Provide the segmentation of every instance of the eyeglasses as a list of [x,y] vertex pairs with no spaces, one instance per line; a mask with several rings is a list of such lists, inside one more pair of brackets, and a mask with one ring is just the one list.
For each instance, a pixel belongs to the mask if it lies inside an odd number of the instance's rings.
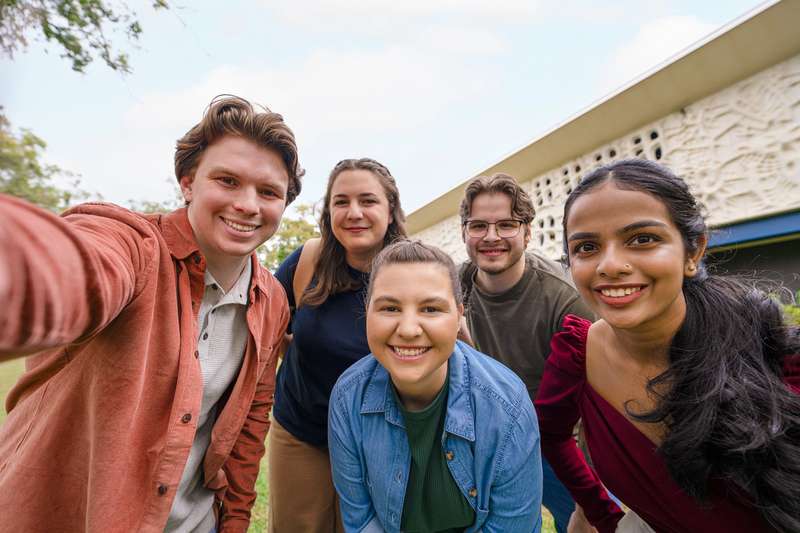
[[487,235],[490,226],[494,225],[497,236],[501,238],[512,238],[518,235],[524,221],[513,219],[503,219],[495,222],[489,222],[481,220],[470,220],[465,222],[464,226],[469,237],[476,238],[481,238]]

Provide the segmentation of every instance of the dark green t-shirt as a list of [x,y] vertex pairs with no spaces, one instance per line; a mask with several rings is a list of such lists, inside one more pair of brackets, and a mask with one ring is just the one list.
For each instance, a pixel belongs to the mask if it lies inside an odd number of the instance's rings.
[[448,379],[432,403],[422,411],[406,411],[394,390],[395,399],[404,418],[411,454],[411,468],[405,495],[401,525],[401,530],[405,533],[450,533],[461,532],[475,522],[475,512],[454,481],[447,465],[447,460],[441,444],[447,403]]
[[568,273],[562,265],[531,252],[527,252],[525,269],[522,278],[511,288],[503,293],[491,294],[481,291],[475,282],[477,267],[469,261],[461,266],[461,280],[465,295],[465,312],[469,329],[477,349],[499,361],[514,371],[524,381],[532,401],[540,383],[546,359],[550,352],[550,339],[559,330],[565,314],[574,314],[594,321],[594,315],[580,298],[570,281]]

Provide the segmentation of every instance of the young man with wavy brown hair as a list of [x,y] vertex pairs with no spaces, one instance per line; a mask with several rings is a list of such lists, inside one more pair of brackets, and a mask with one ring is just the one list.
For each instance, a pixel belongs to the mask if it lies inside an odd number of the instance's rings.
[[[469,258],[461,267],[461,283],[464,290],[465,312],[469,333],[477,348],[511,368],[524,382],[532,401],[535,396],[549,351],[550,339],[559,329],[565,314],[574,314],[584,317],[592,317],[592,313],[583,303],[561,265],[527,248],[531,235],[531,224],[536,213],[529,195],[511,175],[499,173],[494,175],[477,177],[468,184],[460,208],[462,235]],[[565,533],[575,506],[573,499],[547,463],[543,460],[543,504],[553,515],[558,533]],[[579,512],[572,520],[588,526]]]
[[25,372],[7,397],[8,418],[0,430],[0,511],[8,531],[174,532],[246,532],[273,398],[277,351],[289,318],[286,296],[278,282],[258,262],[253,251],[276,231],[286,206],[300,193],[302,172],[293,135],[280,116],[235,96],[215,97],[200,122],[178,141],[174,168],[187,206],[163,215],[143,215],[109,204],[84,204],[56,216],[15,198],[0,195],[0,300],[5,306],[0,318],[0,360],[28,354]]

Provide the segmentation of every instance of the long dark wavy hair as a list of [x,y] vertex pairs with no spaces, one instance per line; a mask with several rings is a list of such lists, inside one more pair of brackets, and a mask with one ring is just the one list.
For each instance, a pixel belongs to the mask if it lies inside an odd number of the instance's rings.
[[[696,277],[684,277],[683,288],[686,305],[686,316],[669,349],[669,368],[648,383],[647,390],[657,401],[653,411],[633,413],[626,404],[628,415],[643,422],[663,423],[668,431],[659,449],[671,475],[681,488],[701,504],[708,500],[710,480],[718,480],[733,486],[734,492],[746,498],[772,527],[781,532],[800,532],[800,397],[789,389],[781,377],[784,357],[800,352],[800,328],[785,325],[781,307],[767,294],[757,289],[752,281],[710,275],[701,260]],[[624,160],[597,169],[587,175],[567,198],[563,220],[566,255],[566,223],[571,206],[578,197],[609,180],[619,188],[647,193],[663,202],[682,236],[686,254],[696,252],[702,239],[708,232],[701,208],[684,181],[662,166],[645,160]]]
[[392,220],[387,229],[383,242],[383,247],[400,238],[406,238],[405,216],[400,203],[399,192],[394,178],[386,166],[370,158],[346,159],[339,162],[330,173],[319,222],[321,238],[320,251],[314,270],[317,283],[307,287],[301,299],[301,304],[317,306],[323,303],[329,295],[361,288],[361,282],[350,275],[346,264],[346,251],[333,233],[331,221],[330,204],[333,185],[337,177],[345,170],[366,170],[372,173],[380,182],[388,200]]

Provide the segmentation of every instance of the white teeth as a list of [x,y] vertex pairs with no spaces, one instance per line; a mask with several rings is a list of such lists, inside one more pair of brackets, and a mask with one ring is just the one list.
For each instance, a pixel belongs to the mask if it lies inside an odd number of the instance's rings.
[[406,357],[411,357],[419,355],[426,351],[427,351],[428,347],[412,348],[401,348],[393,345],[393,349],[398,355]]
[[259,226],[239,224],[223,218],[222,220],[230,227],[238,231],[247,232],[254,231]]
[[630,287],[626,288],[618,288],[602,289],[601,292],[604,296],[611,297],[621,297],[629,295],[640,291],[642,287]]

